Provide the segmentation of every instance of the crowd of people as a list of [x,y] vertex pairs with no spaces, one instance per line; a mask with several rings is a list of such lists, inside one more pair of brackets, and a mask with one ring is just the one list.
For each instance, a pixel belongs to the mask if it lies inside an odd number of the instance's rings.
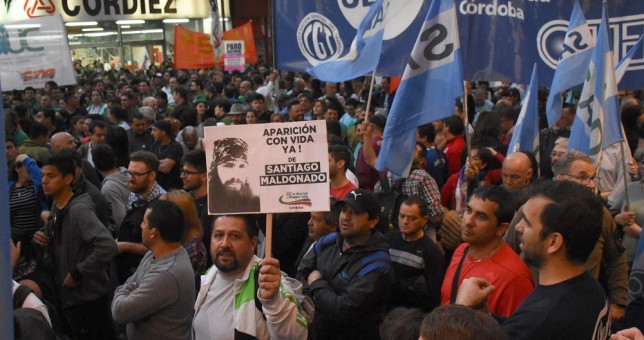
[[[644,217],[644,117],[640,91],[620,92],[620,107],[627,149],[623,168],[619,143],[604,150],[600,167],[586,154],[566,148],[577,109],[572,92],[556,125],[548,127],[542,111],[539,153],[507,151],[520,110],[522,87],[507,82],[493,88],[486,81],[466,82],[465,97],[456,99],[452,116],[418,127],[410,172],[404,180],[375,167],[396,93],[389,77],[382,77],[372,89],[369,76],[341,83],[321,82],[307,74],[273,70],[261,65],[230,74],[219,69],[187,71],[163,65],[148,69],[80,73],[77,86],[61,87],[51,80],[42,88],[3,93],[14,291],[25,291],[28,298],[20,307],[36,309],[51,338],[92,339],[514,339],[641,339],[644,325],[644,242],[640,238]],[[272,256],[264,257],[266,221],[265,214],[226,215],[243,206],[243,211],[259,211],[259,197],[249,196],[248,145],[240,138],[220,139],[206,146],[204,127],[297,121],[326,120],[329,170],[330,211],[273,214]],[[543,111],[548,90],[541,89],[538,97]],[[205,148],[214,148],[215,157],[208,163]],[[15,334],[38,329],[18,326]]]

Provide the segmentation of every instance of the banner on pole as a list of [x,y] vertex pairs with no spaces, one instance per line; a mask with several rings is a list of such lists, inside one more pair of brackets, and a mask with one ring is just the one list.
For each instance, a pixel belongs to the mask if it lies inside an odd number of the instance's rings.
[[4,91],[13,90],[22,90],[26,87],[42,88],[46,82],[54,80],[59,86],[70,85],[76,85],[73,66],[68,44],[66,31],[60,15],[54,15],[4,24],[0,24],[0,79]]
[[268,213],[329,211],[328,151],[325,121],[310,121],[276,124],[260,124],[205,127],[206,158],[209,165],[208,174],[208,205],[210,214]]

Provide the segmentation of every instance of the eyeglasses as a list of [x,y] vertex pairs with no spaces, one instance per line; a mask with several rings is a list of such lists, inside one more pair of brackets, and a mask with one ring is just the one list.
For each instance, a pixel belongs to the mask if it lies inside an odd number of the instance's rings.
[[135,179],[139,179],[140,177],[148,174],[153,171],[149,171],[141,173],[129,171],[126,172],[128,176],[130,176]]
[[592,180],[596,185],[600,180],[600,177],[592,176],[594,177],[582,176],[578,176],[570,174],[564,174],[562,175],[567,176],[576,179],[580,184],[587,185],[591,183]]
[[190,171],[186,169],[181,169],[180,172],[181,175],[192,175],[201,174],[204,172],[194,171]]
[[19,161],[17,161],[14,166],[16,169],[21,168],[22,168],[23,164],[23,162]]

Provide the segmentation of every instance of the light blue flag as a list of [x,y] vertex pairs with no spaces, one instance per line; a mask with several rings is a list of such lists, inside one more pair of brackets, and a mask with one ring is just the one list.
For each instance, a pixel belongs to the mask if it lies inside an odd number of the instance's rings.
[[644,35],[641,35],[636,44],[632,46],[622,60],[617,64],[615,72],[616,83],[619,84],[626,72],[629,65],[638,49],[640,48]]
[[[0,306],[3,306],[0,310],[0,339],[14,339],[13,324],[13,309],[10,307],[13,305],[12,292],[12,280],[11,257],[9,244],[10,240],[10,232],[8,188],[7,176],[0,176],[0,223],[3,227],[0,228]],[[0,153],[0,173],[7,174],[7,161],[5,153]],[[3,141],[5,137],[4,119],[0,119],[0,137]],[[3,117],[3,105],[0,105],[0,116]]]
[[377,67],[382,49],[382,43],[384,34],[386,10],[388,6],[389,0],[378,0],[371,5],[365,17],[360,24],[355,37],[352,42],[349,52],[343,57],[322,62],[315,66],[307,69],[307,73],[322,81],[339,82],[353,79],[371,72]]
[[582,91],[578,111],[572,128],[568,146],[568,150],[577,150],[587,154],[594,160],[595,166],[601,162],[601,150],[623,139],[621,124],[619,117],[615,71],[608,33],[608,23],[605,8],[602,12],[602,18],[598,31],[597,44],[594,50]]
[[463,95],[463,81],[456,9],[453,0],[433,0],[410,57],[389,114],[383,137],[383,142],[376,166],[379,170],[389,169],[396,177],[405,177],[409,174],[415,146],[416,127],[453,115],[455,99]]
[[549,126],[553,126],[560,118],[563,104],[561,96],[561,92],[584,82],[584,78],[587,72],[595,41],[587,24],[580,5],[575,1],[568,28],[563,44],[563,48],[552,82],[546,106],[546,112]]
[[526,92],[521,108],[508,149],[507,154],[519,151],[528,151],[534,153],[535,157],[539,159],[538,153],[539,149],[538,94],[537,65],[535,62],[529,86]]

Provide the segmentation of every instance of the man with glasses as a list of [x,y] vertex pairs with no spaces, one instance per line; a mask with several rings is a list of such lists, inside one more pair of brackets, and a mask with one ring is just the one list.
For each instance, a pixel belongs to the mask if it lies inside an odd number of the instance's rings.
[[[203,149],[198,149],[185,153],[182,159],[182,166],[180,172],[181,179],[183,183],[183,190],[189,192],[193,197],[197,206],[197,210],[203,227],[203,242],[206,249],[210,249],[210,245],[213,221],[214,221],[214,215],[208,215],[208,208],[207,183],[208,178],[206,167],[206,155]],[[212,261],[209,257],[207,261]]]
[[154,154],[147,151],[138,151],[131,154],[127,172],[128,180],[128,187],[131,192],[127,206],[128,210],[119,229],[117,241],[119,254],[116,258],[116,265],[119,282],[121,284],[135,272],[143,256],[147,252],[147,248],[142,244],[141,230],[140,226],[145,212],[148,205],[167,192],[156,182],[157,170],[159,167],[159,160]]
[[[602,277],[605,284],[609,301],[611,305],[610,310],[611,317],[615,320],[624,315],[624,309],[627,299],[628,268],[624,249],[616,237],[617,227],[608,209],[604,206],[603,211],[602,235],[585,263],[586,269],[596,278]],[[596,170],[591,158],[583,153],[573,150],[562,155],[553,166],[556,181],[572,181],[586,186],[596,193],[596,186],[600,179],[596,175]],[[521,240],[514,227],[520,220],[516,215],[506,237],[509,244],[515,251],[520,252],[519,244]]]

